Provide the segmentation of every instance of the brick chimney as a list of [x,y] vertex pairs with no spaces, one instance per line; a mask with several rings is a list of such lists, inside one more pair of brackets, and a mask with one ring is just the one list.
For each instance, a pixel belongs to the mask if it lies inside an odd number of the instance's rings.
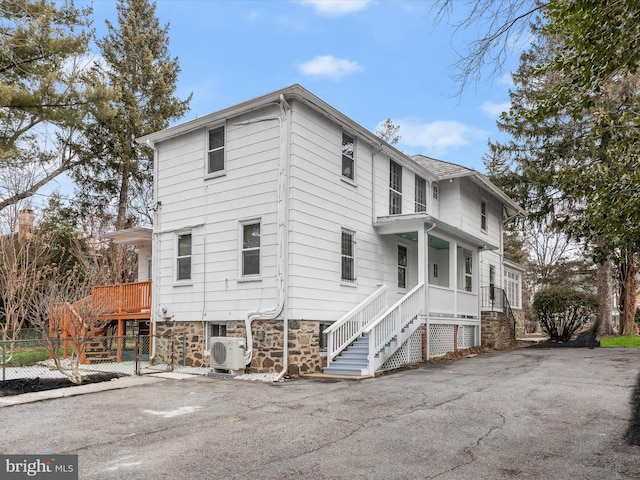
[[23,209],[19,211],[18,224],[18,239],[27,239],[31,238],[33,234],[34,216],[34,211],[31,209]]

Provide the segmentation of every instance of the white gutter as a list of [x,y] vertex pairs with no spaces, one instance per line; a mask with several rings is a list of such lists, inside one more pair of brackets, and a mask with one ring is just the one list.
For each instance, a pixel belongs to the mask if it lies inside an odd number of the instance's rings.
[[281,93],[280,98],[280,115],[254,119],[245,123],[253,123],[257,121],[276,120],[280,121],[280,152],[278,181],[277,216],[276,221],[277,225],[278,249],[276,264],[276,283],[278,291],[278,297],[277,304],[271,309],[260,309],[248,312],[245,321],[247,340],[247,349],[245,355],[245,364],[249,365],[252,361],[253,351],[253,336],[251,327],[253,320],[272,320],[278,318],[284,310],[285,312],[283,320],[284,324],[283,339],[283,369],[275,380],[280,380],[288,370],[288,316],[284,307],[286,298],[288,254],[288,197],[289,151],[289,139],[290,131],[287,113],[291,109]]

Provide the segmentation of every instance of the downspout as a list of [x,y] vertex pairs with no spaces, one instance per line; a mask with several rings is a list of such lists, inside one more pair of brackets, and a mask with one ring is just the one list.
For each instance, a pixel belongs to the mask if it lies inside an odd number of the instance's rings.
[[159,247],[158,245],[159,241],[160,221],[160,209],[161,205],[157,198],[158,164],[158,151],[154,144],[148,138],[146,141],[147,146],[153,150],[154,154],[153,166],[154,170],[153,187],[154,217],[152,239],[152,270],[151,274],[152,282],[152,289],[151,296],[152,300],[151,309],[151,349],[152,353],[149,357],[149,362],[152,363],[156,354],[156,341],[157,327],[156,318],[157,288],[156,274],[158,265]]
[[[272,320],[278,318],[284,310],[286,287],[287,254],[288,248],[288,184],[289,162],[289,139],[290,131],[287,113],[290,112],[290,108],[283,95],[280,95],[280,115],[273,117],[264,117],[258,120],[278,119],[280,123],[280,151],[278,179],[277,214],[276,220],[277,228],[277,240],[278,250],[276,264],[276,282],[278,293],[277,304],[271,309],[259,309],[248,312],[245,321],[245,326],[247,338],[247,349],[245,355],[245,364],[249,365],[252,361],[253,351],[253,336],[251,327],[253,320]],[[283,368],[275,381],[281,379],[287,371],[288,367],[288,319],[285,311],[284,319],[283,340]]]

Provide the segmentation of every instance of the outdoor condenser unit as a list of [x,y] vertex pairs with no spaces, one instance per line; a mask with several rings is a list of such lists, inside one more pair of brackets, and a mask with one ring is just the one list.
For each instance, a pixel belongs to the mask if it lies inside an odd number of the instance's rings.
[[215,369],[230,370],[243,370],[246,366],[245,362],[246,342],[246,338],[228,337],[210,337],[210,359],[211,367]]

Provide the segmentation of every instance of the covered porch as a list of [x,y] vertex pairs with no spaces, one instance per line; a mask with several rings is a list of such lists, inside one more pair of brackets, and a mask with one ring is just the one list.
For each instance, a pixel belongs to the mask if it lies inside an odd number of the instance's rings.
[[408,290],[418,284],[425,284],[422,314],[432,319],[458,319],[479,320],[481,304],[480,265],[480,252],[499,248],[498,246],[486,244],[486,239],[473,236],[456,227],[449,225],[426,214],[408,214],[379,217],[374,225],[379,234],[397,237],[414,244],[417,257],[414,262],[408,262],[407,268],[416,270],[416,275],[408,275],[409,280],[415,278],[415,283],[407,285]]
[[397,285],[383,284],[369,297],[327,329],[327,367],[323,370],[327,374],[357,376],[373,376],[376,372],[442,355],[448,352],[480,345],[481,308],[480,301],[480,269],[479,252],[499,247],[486,244],[483,240],[425,214],[408,214],[378,218],[374,225],[378,233],[391,239],[387,248],[397,244],[398,254],[397,271]]

